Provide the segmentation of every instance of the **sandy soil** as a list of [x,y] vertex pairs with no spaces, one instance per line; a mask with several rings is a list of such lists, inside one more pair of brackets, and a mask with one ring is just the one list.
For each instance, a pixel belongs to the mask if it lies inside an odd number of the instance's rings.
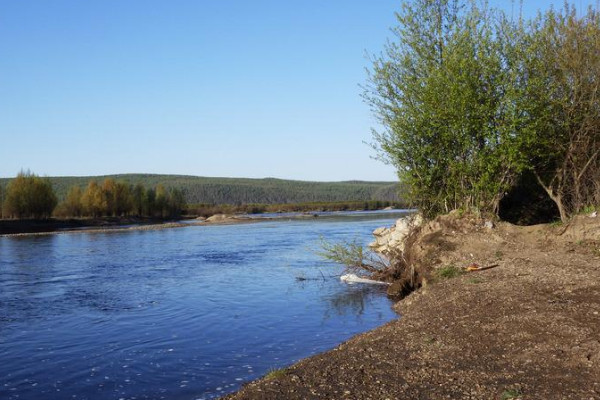
[[[249,384],[226,399],[564,399],[600,399],[600,218],[577,217],[569,227],[549,226],[517,227],[505,223],[488,230],[481,221],[445,217],[428,224],[416,244],[422,265],[430,269],[424,286],[396,304],[401,318],[372,331],[356,337],[333,350],[305,360],[277,374]],[[455,278],[443,279],[434,270],[446,266],[465,267],[474,263],[483,266],[498,265],[483,271],[465,273]]]

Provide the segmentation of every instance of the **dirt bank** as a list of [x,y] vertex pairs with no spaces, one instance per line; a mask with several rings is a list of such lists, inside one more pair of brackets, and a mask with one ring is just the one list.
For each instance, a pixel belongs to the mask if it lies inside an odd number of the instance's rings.
[[397,304],[401,318],[353,339],[326,353],[307,359],[272,377],[248,384],[241,391],[225,398],[232,399],[501,399],[600,399],[600,218],[579,217],[569,227],[557,226],[518,227],[502,223],[492,229],[485,228],[478,220],[457,220],[446,217],[427,227],[415,243],[422,262],[432,267],[465,267],[474,263],[483,266],[498,265],[488,270],[466,273],[448,280],[432,272],[425,286]]

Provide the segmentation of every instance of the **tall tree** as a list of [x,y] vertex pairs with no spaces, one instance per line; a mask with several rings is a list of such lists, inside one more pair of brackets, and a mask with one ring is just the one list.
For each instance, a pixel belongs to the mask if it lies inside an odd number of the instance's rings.
[[600,103],[599,98],[600,78],[600,17],[597,11],[591,8],[582,16],[578,18],[576,8],[566,3],[563,9],[558,11],[550,10],[531,24],[528,38],[524,46],[528,55],[523,58],[523,96],[520,106],[528,118],[521,134],[524,152],[530,155],[531,163],[530,168],[543,188],[556,204],[563,222],[587,205],[597,204],[600,184]]
[[57,199],[52,187],[51,183],[48,179],[42,178],[28,171],[24,172],[22,171],[7,185],[6,196],[3,206],[3,215],[14,218],[35,218],[37,219],[50,217],[57,204]]
[[158,184],[155,189],[155,200],[154,204],[155,208],[153,214],[158,217],[163,217],[167,216],[168,212],[167,210],[168,206],[168,194],[165,188],[162,184]]
[[114,199],[115,213],[118,216],[123,216],[131,213],[133,209],[133,200],[130,185],[125,182],[119,181],[121,182],[116,182],[113,195]]
[[146,190],[141,183],[137,183],[134,187],[132,191],[132,212],[136,215],[141,217],[144,213],[144,203],[146,195]]
[[64,213],[68,216],[75,217],[79,217],[83,215],[83,211],[82,198],[83,194],[81,188],[78,186],[72,186],[69,190],[65,199],[63,203],[63,209]]
[[403,3],[401,12],[397,14],[399,25],[394,31],[397,40],[388,42],[384,54],[374,59],[364,97],[383,126],[383,131],[374,133],[375,145],[384,159],[396,166],[401,182],[407,184],[411,200],[428,216],[462,207],[496,212],[502,195],[511,184],[519,169],[518,155],[514,150],[514,111],[504,99],[512,84],[512,76],[505,67],[509,61],[508,40],[498,40],[503,34],[501,25],[490,10],[477,6],[476,1],[440,0],[417,0]]
[[105,199],[103,195],[102,190],[96,181],[92,179],[89,183],[85,191],[82,196],[82,204],[85,214],[94,217],[99,217],[106,213],[107,207]]
[[4,205],[4,189],[1,184],[0,187],[0,219],[3,219],[4,217],[3,211]]
[[103,181],[101,190],[105,205],[106,209],[104,210],[104,214],[108,216],[116,216],[116,202],[115,200],[116,184],[115,180],[111,178],[107,178]]

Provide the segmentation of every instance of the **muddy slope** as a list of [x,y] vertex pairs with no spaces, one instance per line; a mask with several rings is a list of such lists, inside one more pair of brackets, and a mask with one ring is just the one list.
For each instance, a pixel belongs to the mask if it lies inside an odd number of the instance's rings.
[[240,392],[226,397],[230,399],[406,399],[600,399],[600,219],[580,217],[570,227],[554,226],[516,227],[505,223],[488,230],[475,220],[466,222],[439,220],[425,229],[418,244],[423,258],[432,268],[453,265],[463,267],[473,263],[499,266],[483,271],[466,273],[456,278],[432,281],[397,304],[402,318],[351,340],[328,352],[302,361],[275,377],[248,384]]

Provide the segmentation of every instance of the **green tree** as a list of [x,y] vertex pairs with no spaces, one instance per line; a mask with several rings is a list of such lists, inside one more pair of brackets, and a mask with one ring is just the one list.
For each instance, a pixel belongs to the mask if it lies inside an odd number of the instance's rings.
[[15,179],[11,180],[6,189],[6,197],[3,206],[3,215],[14,218],[35,218],[37,219],[50,217],[57,204],[57,199],[49,180],[45,178],[41,178],[30,172],[20,172]]
[[146,189],[143,204],[143,215],[146,216],[154,216],[156,207],[155,205],[156,197],[156,193],[154,189]]
[[591,8],[582,16],[578,18],[576,8],[566,3],[564,9],[557,11],[551,10],[540,16],[530,24],[528,34],[524,42],[522,96],[519,106],[527,117],[520,136],[523,146],[522,150],[531,159],[529,167],[548,195],[556,204],[563,222],[586,206],[597,204],[600,185],[600,103],[598,99],[600,83],[600,17],[597,11]]
[[137,183],[134,187],[132,191],[131,197],[132,205],[132,212],[136,215],[141,217],[144,213],[144,205],[146,194],[146,190],[141,183]]
[[179,217],[186,208],[187,206],[184,195],[182,191],[176,188],[170,188],[168,198],[167,216],[172,217]]
[[118,216],[124,216],[130,214],[133,210],[133,200],[130,185],[125,182],[116,182],[113,195],[114,200],[115,214]]
[[105,210],[103,210],[103,214],[109,216],[116,216],[116,202],[115,200],[116,184],[115,180],[111,178],[107,178],[103,181],[101,190],[104,201],[105,206]]
[[66,216],[77,217],[81,217],[83,214],[83,209],[82,200],[83,194],[81,188],[78,186],[72,186],[69,190],[65,199],[62,204],[61,208]]
[[375,145],[382,157],[397,168],[401,182],[408,186],[410,199],[425,215],[430,216],[456,208],[473,208],[496,212],[502,195],[511,185],[520,168],[519,153],[515,152],[515,114],[505,98],[513,83],[509,67],[510,40],[500,40],[509,36],[491,10],[477,6],[476,1],[418,0],[403,3],[401,12],[396,15],[400,25],[394,30],[397,40],[388,42],[384,54],[374,59],[364,97],[383,126],[383,131],[374,133]]
[[3,219],[4,217],[3,211],[4,205],[4,189],[1,184],[0,187],[0,219]]
[[89,181],[89,183],[85,191],[82,196],[82,204],[84,212],[87,216],[91,216],[96,218],[102,216],[106,212],[107,208],[106,202],[101,188],[95,180]]
[[155,187],[155,194],[154,211],[153,216],[161,217],[166,217],[168,213],[167,211],[168,205],[168,194],[166,190],[163,185],[160,184]]

